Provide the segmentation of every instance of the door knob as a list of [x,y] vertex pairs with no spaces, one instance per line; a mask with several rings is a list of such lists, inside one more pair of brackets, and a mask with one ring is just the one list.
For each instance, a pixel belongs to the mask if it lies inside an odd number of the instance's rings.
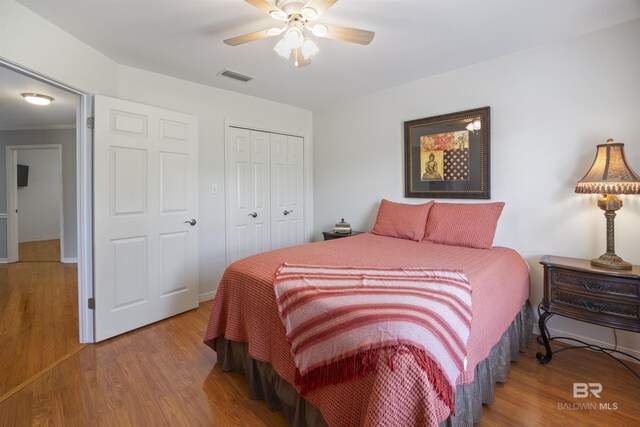
[[196,219],[192,219],[189,221],[184,221],[185,224],[190,224],[191,226],[195,226],[197,223]]
[[247,215],[250,216],[254,218],[255,218],[259,215],[255,212],[251,213]]
[[283,212],[283,216],[284,214],[285,216],[293,212],[293,210],[284,210]]

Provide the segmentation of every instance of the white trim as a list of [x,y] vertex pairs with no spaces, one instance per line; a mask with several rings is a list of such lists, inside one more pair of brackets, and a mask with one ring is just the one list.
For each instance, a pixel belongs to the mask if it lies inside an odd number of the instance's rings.
[[66,258],[63,258],[61,261],[61,263],[69,263],[73,264],[74,263],[78,263],[78,258],[76,257],[70,257]]
[[17,152],[6,147],[6,184],[7,228],[7,259],[9,263],[18,261],[18,225],[16,220],[14,220],[17,203],[17,191],[10,191],[8,190],[16,188],[17,168]]
[[76,125],[74,124],[62,124],[60,125],[53,125],[31,126],[7,127],[0,127],[0,131],[15,131],[36,130],[58,130],[71,129],[75,129]]
[[[7,206],[9,209],[11,199],[13,203],[7,213],[7,231],[11,227],[12,233],[7,232],[7,245],[8,259],[18,261],[18,248],[19,242],[27,242],[31,241],[59,239],[61,259],[65,258],[64,231],[64,193],[62,144],[35,144],[33,145],[10,145],[6,146],[7,171],[7,186],[6,190]],[[59,193],[58,199],[59,203],[59,236],[51,238],[45,238],[25,240],[20,241],[18,232],[19,216],[15,214],[19,208],[17,201],[17,194],[14,194],[17,190],[13,180],[16,175],[17,163],[17,151],[42,150],[45,149],[57,150],[57,161],[59,165],[59,173],[58,177]]]
[[228,200],[228,194],[226,187],[227,148],[229,135],[228,131],[230,127],[235,127],[271,133],[281,134],[303,138],[303,167],[304,207],[303,228],[305,232],[305,243],[313,242],[313,146],[312,137],[310,134],[280,129],[268,128],[240,122],[225,118],[224,123],[225,163],[224,179],[222,188],[225,190],[225,257],[226,255],[226,238],[227,222],[230,215],[230,204]]
[[199,295],[199,301],[200,303],[211,300],[215,297],[215,291],[213,291],[209,292],[203,293]]
[[[551,337],[565,336],[569,338],[577,339],[585,342],[589,344],[596,345],[605,348],[614,348],[614,343],[597,340],[576,334],[552,328],[548,328]],[[619,345],[618,350],[625,352],[635,357],[640,358],[640,350],[623,347]],[[537,320],[533,326],[533,331],[534,335],[540,335],[540,330]],[[620,354],[614,354],[615,357],[637,363],[637,361]],[[575,343],[568,341],[557,340],[570,345]]]
[[0,258],[0,264],[7,264],[8,262],[7,258]]
[[61,237],[59,234],[55,235],[40,236],[28,239],[19,240],[19,243],[24,243],[37,242],[42,241],[57,240],[61,239]]
[[77,252],[77,263],[79,286],[78,292],[79,314],[79,334],[81,343],[94,342],[94,311],[88,308],[88,300],[94,296],[93,266],[93,169],[93,130],[87,127],[88,118],[93,116],[93,96],[83,92],[79,94],[79,108],[77,112],[76,137],[77,144],[76,148],[77,198],[77,225],[78,229]]
[[0,57],[0,65],[21,74],[70,92],[79,97],[78,107],[76,111],[76,162],[77,188],[78,272],[78,303],[79,325],[79,339],[80,343],[94,342],[94,316],[87,303],[94,293],[93,284],[93,213],[92,209],[93,187],[92,151],[93,147],[93,130],[86,128],[87,119],[93,115],[93,98],[91,94],[50,78],[38,72],[8,60]]

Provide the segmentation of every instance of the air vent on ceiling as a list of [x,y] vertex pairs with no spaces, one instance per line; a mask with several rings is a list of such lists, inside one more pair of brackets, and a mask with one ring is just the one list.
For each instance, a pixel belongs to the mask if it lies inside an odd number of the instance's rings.
[[223,71],[218,74],[222,76],[223,76],[246,83],[247,82],[253,79],[253,77],[247,76],[233,71],[227,70],[223,70]]

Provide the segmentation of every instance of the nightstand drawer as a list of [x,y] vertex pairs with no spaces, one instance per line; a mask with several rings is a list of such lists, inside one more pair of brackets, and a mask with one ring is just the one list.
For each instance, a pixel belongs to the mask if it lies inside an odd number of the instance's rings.
[[552,270],[551,275],[552,286],[561,286],[578,289],[590,293],[594,294],[594,296],[601,295],[607,295],[637,298],[639,288],[637,282],[618,279],[605,279],[601,276],[564,271]]
[[[551,316],[557,315],[601,326],[636,332],[640,332],[640,267],[634,266],[629,270],[607,270],[591,266],[591,260],[551,256],[542,256],[541,262],[544,266],[544,296],[540,306],[540,315],[538,322],[541,335],[541,342],[545,347],[545,353],[537,353],[536,358],[543,364],[550,362],[553,354],[550,343],[554,338],[550,337],[547,322]],[[555,337],[561,339],[567,337]],[[618,351],[612,348],[612,352]]]
[[612,316],[619,317],[621,321],[629,321],[636,322],[640,320],[640,314],[638,311],[638,304],[633,302],[626,302],[622,300],[613,300],[587,296],[569,292],[557,288],[552,290],[550,305],[561,309],[560,306],[564,305],[573,310],[578,310],[583,311],[587,314],[596,316],[600,315],[608,317]]

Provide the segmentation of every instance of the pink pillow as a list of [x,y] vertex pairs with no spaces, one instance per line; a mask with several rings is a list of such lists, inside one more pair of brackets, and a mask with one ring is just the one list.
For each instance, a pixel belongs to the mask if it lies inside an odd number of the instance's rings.
[[425,226],[429,212],[434,203],[433,201],[425,204],[418,205],[397,203],[382,199],[379,209],[376,222],[372,232],[375,234],[420,241],[424,238]]
[[449,245],[476,248],[492,248],[497,223],[504,206],[503,202],[472,204],[458,203],[436,203],[431,210],[427,221],[424,240]]

